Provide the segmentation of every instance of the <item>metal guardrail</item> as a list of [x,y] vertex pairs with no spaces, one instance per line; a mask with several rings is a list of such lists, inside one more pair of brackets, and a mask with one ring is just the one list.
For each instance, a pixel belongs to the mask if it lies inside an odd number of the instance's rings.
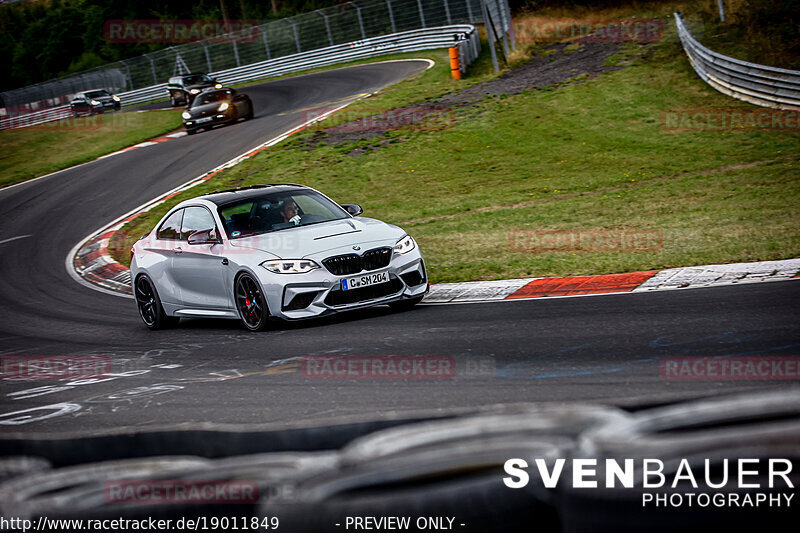
[[679,36],[684,49],[696,73],[713,88],[729,96],[760,106],[782,109],[800,110],[800,71],[796,71],[755,64],[726,56],[712,51],[700,44],[692,35],[680,14],[675,12],[674,17]]
[[[458,46],[462,72],[477,58],[480,52],[480,41],[477,29],[471,25],[464,24],[414,30],[337,45],[211,73],[220,82],[227,85],[242,83],[367,58],[389,53],[408,52]],[[0,120],[0,129],[35,125],[71,117],[69,106],[60,106],[41,111]],[[164,83],[118,94],[124,107],[166,98],[166,84]]]
[[56,107],[48,108],[43,110],[16,116],[0,119],[0,129],[14,128],[38,125],[53,121],[65,119],[71,117],[72,113],[68,104]]
[[248,29],[211,37],[207,39],[168,46],[152,52],[28,86],[0,92],[0,116],[19,115],[68,104],[71,95],[84,90],[101,89],[117,94],[148,88],[166,82],[169,77],[195,72],[212,73],[321,49],[414,30],[435,28],[454,25],[488,23],[490,43],[501,41],[506,54],[514,45],[514,33],[508,0],[352,0],[329,7],[277,20],[267,21]]

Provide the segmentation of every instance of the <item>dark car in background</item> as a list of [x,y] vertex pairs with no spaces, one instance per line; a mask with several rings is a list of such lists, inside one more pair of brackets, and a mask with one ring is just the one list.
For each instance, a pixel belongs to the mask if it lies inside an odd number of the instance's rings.
[[121,107],[121,102],[119,97],[110,93],[104,89],[96,89],[80,92],[74,95],[70,103],[71,110],[74,116],[87,115],[91,115],[108,111],[118,111]]
[[168,95],[172,106],[184,105],[189,106],[196,96],[205,89],[212,88],[221,89],[222,85],[206,74],[202,73],[193,73],[188,75],[172,77],[168,80],[167,89]]
[[198,93],[186,111],[182,113],[183,122],[188,134],[192,134],[203,128],[209,129],[216,125],[237,122],[240,118],[249,119],[253,117],[254,113],[253,103],[247,95],[230,88],[208,89]]

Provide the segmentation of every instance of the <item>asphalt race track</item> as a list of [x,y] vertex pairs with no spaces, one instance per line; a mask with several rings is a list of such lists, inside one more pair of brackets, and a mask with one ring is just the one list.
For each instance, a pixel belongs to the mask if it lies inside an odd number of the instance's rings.
[[[126,426],[145,427],[181,422],[247,423],[321,421],[344,416],[375,418],[387,412],[537,401],[600,401],[627,406],[660,403],[688,397],[764,387],[766,383],[664,380],[658,366],[665,356],[800,356],[800,280],[681,291],[454,305],[423,305],[405,314],[377,308],[310,322],[275,324],[271,331],[251,335],[233,321],[183,320],[177,329],[151,333],[144,327],[131,300],[91,290],[70,278],[63,265],[70,249],[87,234],[146,201],[304,122],[308,110],[329,108],[394,83],[425,68],[424,62],[399,62],[353,67],[242,88],[256,103],[256,119],[104,159],[0,192],[0,355],[97,355],[111,357],[114,375],[94,381],[0,381],[0,421],[5,433],[100,431]],[[308,356],[435,356],[454,365],[452,371],[419,379],[318,379],[300,358]],[[788,382],[770,382],[776,388]]]

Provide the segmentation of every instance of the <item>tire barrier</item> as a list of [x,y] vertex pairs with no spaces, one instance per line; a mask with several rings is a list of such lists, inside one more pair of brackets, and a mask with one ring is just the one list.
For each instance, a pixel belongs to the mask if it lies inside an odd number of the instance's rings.
[[0,457],[0,483],[20,476],[31,475],[49,470],[53,467],[50,462],[42,458],[34,457],[18,456],[20,457]]
[[[520,490],[509,490],[503,483],[503,464],[510,458],[523,458],[533,462],[534,458],[554,459],[571,453],[578,435],[589,428],[624,419],[629,415],[615,409],[584,405],[533,407],[510,413],[484,414],[457,419],[426,422],[384,430],[355,440],[341,451],[341,468],[315,477],[296,487],[290,500],[275,499],[261,503],[258,514],[264,517],[279,514],[284,525],[294,531],[335,531],[352,516],[384,516],[453,517],[451,528],[472,531],[505,531],[533,527],[545,531],[558,529],[558,517],[547,493],[535,482]],[[431,525],[411,524],[411,530],[424,529]]]
[[[781,524],[796,522],[800,517],[799,506],[763,509],[735,505],[715,506],[724,494],[734,494],[737,502],[760,492],[774,498],[780,491],[760,469],[746,481],[759,487],[740,487],[736,471],[739,459],[757,460],[762,465],[773,459],[787,460],[792,466],[790,478],[794,487],[800,486],[800,389],[775,392],[716,398],[643,411],[629,418],[587,431],[581,436],[576,457],[597,458],[597,480],[607,480],[605,459],[634,459],[634,488],[605,488],[599,484],[597,489],[561,488],[558,497],[564,531],[630,532],[644,530],[659,532],[705,532],[715,530],[750,528],[777,530]],[[644,488],[645,468],[638,458],[654,458],[663,461],[662,474],[668,482],[662,487],[655,489]],[[648,492],[661,496],[665,503],[657,508],[653,498],[646,507],[643,495]],[[706,479],[718,485],[713,496],[701,496]],[[686,476],[687,466],[697,477],[697,483],[692,483]],[[697,495],[697,504],[689,506],[687,493]],[[571,478],[572,471],[565,468],[566,477]]]
[[[411,520],[401,530],[448,528],[466,531],[536,530],[541,531],[703,531],[745,527],[774,529],[799,518],[797,507],[768,508],[708,504],[713,499],[780,498],[788,485],[772,482],[777,479],[800,487],[800,389],[785,388],[776,391],[717,397],[628,412],[599,405],[523,405],[454,411],[438,417],[421,414],[380,422],[268,431],[183,431],[148,433],[148,439],[85,440],[90,455],[106,444],[117,456],[125,446],[143,445],[146,451],[183,452],[193,448],[217,459],[189,455],[102,461],[48,470],[47,461],[34,458],[30,471],[0,482],[0,513],[1,517],[132,518],[172,518],[197,516],[280,517],[280,528],[290,531],[343,531],[354,517]],[[116,480],[180,483],[250,483],[257,488],[257,498],[236,505],[228,502],[121,502],[108,500],[106,483]],[[521,488],[508,488],[505,462],[513,458],[527,461],[529,482]],[[592,462],[594,488],[575,486],[581,458]],[[772,469],[745,473],[741,461],[777,464],[778,479]],[[662,484],[644,485],[654,475],[646,461],[658,461]],[[80,446],[78,438],[49,441],[63,447]],[[676,505],[672,499],[683,499],[696,496],[694,505]],[[655,495],[664,505],[644,504]],[[564,465],[558,476],[552,465],[559,461]],[[738,482],[743,471],[752,487]],[[539,471],[541,460],[551,471]],[[29,441],[20,450],[34,449]]]
[[40,516],[54,516],[62,513],[86,515],[85,511],[104,504],[103,486],[107,481],[147,479],[190,469],[207,468],[209,461],[199,458],[184,456],[173,456],[94,463],[47,471],[11,479],[0,484],[0,517],[8,518],[13,517],[31,519]]
[[373,432],[400,425],[453,416],[436,413],[423,412],[400,417],[389,417],[379,420],[352,423],[346,422],[313,427],[232,426],[212,428],[206,427],[183,427],[179,429],[168,429],[140,431],[117,431],[104,434],[91,433],[62,436],[55,439],[34,436],[5,434],[0,436],[0,456],[35,456],[47,459],[56,467],[71,466],[85,463],[177,454],[211,458],[216,458],[273,452],[330,450],[340,448],[354,439]]

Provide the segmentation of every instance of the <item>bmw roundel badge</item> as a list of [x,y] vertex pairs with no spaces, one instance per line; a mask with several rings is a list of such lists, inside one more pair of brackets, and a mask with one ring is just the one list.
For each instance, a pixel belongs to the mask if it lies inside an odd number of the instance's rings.
[[353,246],[353,250],[358,251],[362,248],[361,247],[356,245],[357,246]]

